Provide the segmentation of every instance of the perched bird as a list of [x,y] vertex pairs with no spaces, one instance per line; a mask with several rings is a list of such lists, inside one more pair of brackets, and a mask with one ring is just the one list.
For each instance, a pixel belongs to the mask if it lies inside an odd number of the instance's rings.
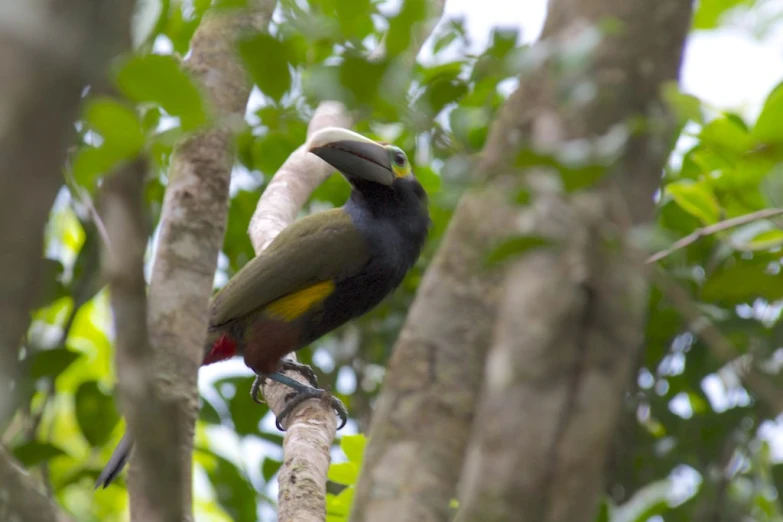
[[[343,207],[310,215],[295,222],[280,233],[266,250],[243,266],[211,300],[204,366],[242,354],[245,362],[257,375],[252,394],[257,402],[259,386],[265,378],[290,386],[296,391],[278,417],[278,424],[299,403],[310,398],[330,396],[325,390],[318,389],[314,374],[308,367],[281,358],[305,346],[350,320],[371,310],[397,287],[419,256],[430,226],[426,192],[413,174],[405,153],[396,146],[376,142],[354,132],[339,128],[326,128],[314,134],[308,144],[309,152],[320,157],[341,173],[352,186],[350,197]],[[133,443],[126,432],[95,485],[106,487],[124,467]],[[308,376],[313,386],[306,386],[278,372],[294,366]],[[332,404],[345,425],[347,413],[341,402],[332,397]]]

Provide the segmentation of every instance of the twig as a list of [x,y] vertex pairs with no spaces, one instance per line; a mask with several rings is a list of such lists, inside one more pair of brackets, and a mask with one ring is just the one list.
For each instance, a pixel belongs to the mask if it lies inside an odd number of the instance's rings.
[[0,445],[0,520],[6,521],[17,520],[33,520],[41,522],[70,522],[69,518],[64,515],[55,504],[42,493],[36,483],[29,474],[16,463],[14,458]]
[[667,298],[689,324],[690,329],[703,340],[715,358],[726,364],[733,364],[739,376],[753,393],[765,402],[774,415],[783,412],[783,388],[777,384],[772,377],[760,371],[752,362],[742,369],[736,364],[741,355],[728,339],[723,334],[708,318],[703,315],[687,291],[662,270],[656,269],[652,273],[653,280],[661,292],[663,296]]
[[783,214],[783,209],[772,208],[774,209],[765,209],[722,221],[696,230],[692,233],[677,241],[670,247],[651,255],[646,261],[647,264],[654,263],[668,256],[678,250],[684,248],[702,238],[734,227],[739,226],[763,219]]

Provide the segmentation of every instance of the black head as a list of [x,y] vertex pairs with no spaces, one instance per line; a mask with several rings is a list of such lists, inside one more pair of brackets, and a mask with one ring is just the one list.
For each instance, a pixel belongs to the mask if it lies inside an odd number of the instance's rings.
[[404,151],[395,145],[380,143],[349,130],[341,128],[326,128],[314,134],[310,139],[308,150],[321,158],[338,170],[351,184],[356,194],[360,196],[371,206],[394,214],[396,209],[405,212],[420,208],[426,209],[427,196],[423,188],[413,174],[410,163]]

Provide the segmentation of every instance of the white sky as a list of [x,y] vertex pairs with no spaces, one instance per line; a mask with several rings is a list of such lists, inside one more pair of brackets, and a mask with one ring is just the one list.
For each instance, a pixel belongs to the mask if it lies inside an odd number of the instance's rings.
[[[766,96],[777,83],[783,80],[783,32],[779,28],[761,40],[752,36],[762,16],[751,14],[735,17],[727,28],[693,34],[688,42],[681,78],[681,90],[695,95],[711,106],[738,111],[752,118],[759,110]],[[496,26],[521,28],[523,40],[530,42],[538,37],[545,17],[546,0],[529,0],[514,2],[507,0],[447,0],[445,18],[464,16],[475,51],[485,47],[491,29]],[[251,475],[258,476],[258,459],[268,452],[275,452],[275,448],[261,442],[249,441],[243,446],[237,445],[238,439],[230,428],[209,429],[213,444],[217,443],[220,453],[244,462]],[[250,374],[240,359],[204,368],[200,380],[203,393],[210,395],[207,383],[225,375]],[[780,431],[768,426],[776,454],[783,455],[783,436],[771,436]],[[783,0],[767,0],[765,10],[780,9]],[[707,392],[718,398],[725,395],[716,388]],[[267,429],[274,429],[273,420],[266,419]],[[199,476],[196,485],[204,487],[207,483]],[[342,433],[355,432],[350,423]],[[706,388],[713,388],[709,382]],[[425,49],[424,56],[429,54]]]

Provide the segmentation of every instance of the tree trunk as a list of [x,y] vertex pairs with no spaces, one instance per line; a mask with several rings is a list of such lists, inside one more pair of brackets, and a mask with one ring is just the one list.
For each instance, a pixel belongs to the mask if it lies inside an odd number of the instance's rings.
[[[593,521],[603,488],[605,463],[635,355],[641,342],[647,296],[643,260],[626,237],[633,225],[651,219],[654,195],[671,142],[671,127],[660,97],[662,85],[677,78],[693,5],[681,0],[648,1],[642,0],[551,0],[542,39],[554,52],[545,65],[525,79],[515,95],[520,109],[506,115],[517,119],[516,130],[530,137],[536,152],[555,153],[571,140],[606,140],[629,133],[616,158],[608,163],[606,178],[594,187],[570,195],[541,190],[517,220],[523,233],[544,236],[554,241],[554,247],[522,254],[509,271],[493,344],[486,367],[485,383],[461,485],[459,521]],[[558,49],[573,49],[576,39],[611,19],[615,30],[605,31],[595,49],[586,53],[583,68],[571,76],[562,75],[554,65]],[[581,84],[593,85],[594,95],[588,99],[570,98],[568,89]],[[645,127],[630,134],[634,118],[644,119]],[[540,173],[530,169],[527,177],[533,187]]]

